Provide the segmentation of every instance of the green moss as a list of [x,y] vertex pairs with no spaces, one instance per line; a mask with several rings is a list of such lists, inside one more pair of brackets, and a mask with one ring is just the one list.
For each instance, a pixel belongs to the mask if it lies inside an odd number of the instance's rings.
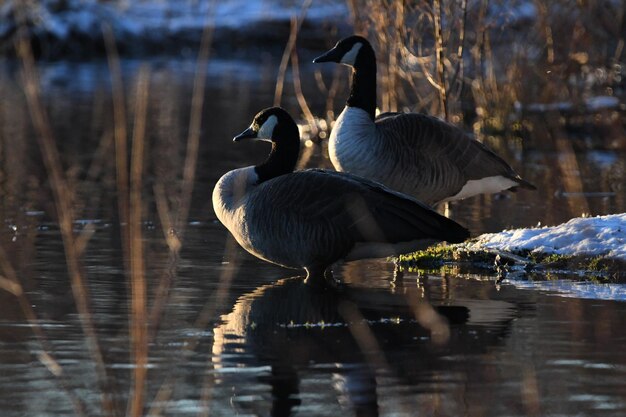
[[[498,268],[507,268],[517,265],[522,265],[527,273],[537,273],[543,276],[543,279],[560,279],[563,274],[582,273],[589,279],[595,282],[626,282],[626,263],[601,256],[562,255],[523,251],[519,251],[513,254],[501,252],[498,262]],[[498,252],[483,250],[468,250],[466,245],[446,245],[440,244],[424,250],[400,256],[398,262],[401,268],[408,271],[425,273],[446,268],[455,273],[466,272],[476,272],[476,270],[483,270],[496,271],[495,262]]]
[[497,254],[491,252],[485,251],[472,251],[468,250],[464,247],[459,246],[454,252],[453,259],[456,261],[461,262],[472,263],[478,265],[493,265]]
[[444,263],[454,261],[454,249],[450,246],[442,244],[430,247],[424,250],[404,255],[400,255],[398,259],[400,265],[409,268],[438,268],[444,265]]
[[597,256],[592,258],[588,260],[587,265],[587,269],[606,272],[610,269],[610,264],[609,260],[600,256]]
[[626,271],[624,263],[620,261],[602,256],[595,256],[591,257],[578,255],[557,255],[551,254],[544,257],[537,262],[547,268],[574,271],[583,271],[589,274],[597,273],[603,275],[616,277],[625,276]]
[[576,265],[575,257],[570,255],[548,254],[537,254],[533,257],[533,261],[538,264],[541,264],[545,267],[553,269],[576,269],[572,267]]

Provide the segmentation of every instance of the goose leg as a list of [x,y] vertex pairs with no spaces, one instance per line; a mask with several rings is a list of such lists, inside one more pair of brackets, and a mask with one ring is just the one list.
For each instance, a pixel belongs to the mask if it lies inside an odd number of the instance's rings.
[[321,288],[337,287],[338,281],[334,278],[331,267],[326,268],[322,267],[304,267],[307,272],[307,276],[304,282],[309,285]]
[[400,265],[400,261],[399,257],[394,257],[393,262],[394,263],[393,278],[392,282],[402,281],[404,277],[404,274],[402,269]]
[[307,275],[304,281],[306,284],[314,286],[319,286],[321,287],[325,285],[325,269],[320,267],[315,266],[305,267]]
[[294,367],[287,365],[272,365],[271,370],[271,376],[268,381],[271,386],[273,399],[271,413],[272,416],[289,416],[293,414],[293,409],[301,404],[301,400],[298,398],[300,393],[299,387],[300,379]]
[[328,267],[324,272],[324,276],[326,281],[329,283],[333,283],[333,284],[337,283],[337,280],[335,278],[331,267]]
[[447,201],[443,203],[443,215],[446,217],[450,218],[452,215],[452,209],[450,205],[450,201]]
[[398,263],[394,261],[394,268],[392,278],[390,282],[390,288],[392,292],[394,292],[403,288],[404,286],[404,274]]

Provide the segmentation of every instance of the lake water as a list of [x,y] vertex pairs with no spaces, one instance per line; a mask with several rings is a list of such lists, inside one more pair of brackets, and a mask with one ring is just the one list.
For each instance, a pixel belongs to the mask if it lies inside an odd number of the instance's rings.
[[[210,194],[216,180],[229,169],[258,162],[268,151],[266,144],[233,144],[231,138],[249,125],[254,113],[273,102],[276,68],[261,56],[261,65],[212,59],[208,70],[198,167],[189,219],[176,234],[184,237],[180,256],[170,258],[155,191],[160,188],[173,214],[180,191],[195,66],[193,62],[150,61],[142,225],[149,307],[153,307],[159,282],[172,283],[164,309],[150,328],[145,414],[176,416],[286,415],[429,416],[622,416],[626,414],[626,302],[562,295],[558,287],[522,285],[509,280],[497,285],[495,275],[461,274],[449,270],[418,275],[407,271],[402,279],[394,279],[393,265],[381,259],[341,265],[335,273],[345,284],[336,290],[316,291],[302,284],[299,274],[257,260],[237,247],[211,211]],[[90,306],[104,365],[97,368],[75,304],[51,192],[22,90],[18,67],[7,63],[0,73],[0,167],[2,271],[14,268],[37,320],[29,322],[16,295],[0,290],[0,408],[2,416],[48,416],[125,414],[135,365],[131,356],[129,327],[130,305],[115,200],[115,167],[110,76],[105,62],[41,64],[42,96],[72,189],[76,190],[75,230],[93,233],[80,260],[88,284]],[[586,212],[591,215],[626,212],[626,164],[623,128],[618,124],[604,124],[601,135],[536,128],[527,141],[492,138],[489,143],[539,190],[479,197],[451,205],[452,218],[469,227],[473,235],[515,227],[557,224]],[[132,132],[135,85],[142,62],[123,62],[128,123]],[[313,111],[321,115],[324,103],[312,82],[303,85]],[[308,166],[330,166],[321,147],[313,145]],[[295,115],[300,113],[289,87],[282,104]],[[303,67],[303,80],[312,78],[309,67]],[[102,398],[111,398],[112,410],[106,410]],[[562,282],[574,282],[576,276],[561,276]]]

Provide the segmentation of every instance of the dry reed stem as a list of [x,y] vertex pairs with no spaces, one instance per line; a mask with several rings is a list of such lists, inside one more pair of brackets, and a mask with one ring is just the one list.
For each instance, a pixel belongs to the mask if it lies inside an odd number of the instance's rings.
[[210,364],[213,364],[208,360],[202,387],[200,401],[202,411],[198,413],[198,417],[210,417],[210,405],[212,398],[213,391],[212,389],[215,383],[215,379],[212,372],[210,372]]
[[463,76],[464,78],[464,56],[466,35],[467,19],[467,0],[462,0],[461,3],[462,14],[462,18],[460,24],[461,26],[459,30],[459,44],[457,48],[457,53],[456,55],[457,63],[455,71],[453,75],[450,79],[449,85],[452,90],[458,79],[460,80],[459,85],[460,85],[457,97],[461,96],[461,91],[463,87],[464,83]]
[[402,40],[405,24],[405,12],[406,10],[404,2],[395,2],[395,18],[393,24],[394,30],[393,35],[395,38],[389,49],[390,54],[389,59],[389,76],[388,80],[389,106],[389,111],[398,111],[399,105],[398,95],[402,93],[402,89],[398,88],[399,86],[398,58],[399,51],[403,40]]
[[[230,289],[231,283],[237,269],[237,254],[236,249],[238,245],[235,241],[233,237],[229,234],[227,238],[225,249],[225,259],[233,266],[220,275],[220,284],[213,304],[208,301],[194,323],[194,328],[201,329],[206,328],[212,318],[214,317],[217,310],[223,303],[227,296]],[[215,380],[211,371],[213,366],[213,361],[208,359],[201,392],[201,403],[205,405],[199,416],[209,416],[210,414],[208,406],[212,397],[212,390]],[[199,339],[196,337],[192,339],[188,339],[189,352],[195,350]]]
[[[113,152],[113,140],[114,136],[112,132],[106,132],[102,134],[90,165],[86,171],[86,175],[84,183],[88,184],[98,180],[98,176],[105,172],[106,167],[110,159],[110,156]],[[101,206],[101,193],[93,193],[84,204],[84,208],[96,208]],[[97,115],[101,114],[102,110],[100,112],[94,111],[96,114],[94,118],[98,117]],[[83,217],[89,218],[88,214],[84,212]]]
[[[315,118],[307,103],[302,90],[299,68],[299,62],[296,50],[294,48],[291,53],[291,63],[293,82],[296,98],[305,117],[312,129],[312,135],[317,136],[317,126],[315,122]],[[297,23],[296,18],[292,17],[291,23],[293,28]]]
[[148,359],[147,314],[146,302],[147,295],[145,277],[144,255],[142,235],[142,211],[143,207],[142,194],[143,165],[148,95],[149,69],[144,66],[139,73],[137,85],[135,116],[132,143],[130,180],[130,221],[129,225],[130,245],[130,261],[131,303],[130,332],[133,357],[133,383],[130,398],[128,415],[135,417],[141,416],[143,411]]
[[129,272],[129,253],[130,255],[128,226],[129,220],[129,188],[128,169],[126,113],[125,107],[124,88],[122,79],[120,63],[115,42],[114,36],[111,29],[107,24],[103,24],[102,28],[107,54],[109,68],[111,75],[111,83],[113,102],[114,133],[117,201],[121,239],[122,251],[124,259],[124,270]]
[[354,303],[347,301],[342,301],[337,308],[340,315],[348,325],[349,330],[370,367],[373,371],[379,369],[389,369],[389,366],[383,353],[372,331],[364,318]]
[[[428,82],[435,90],[441,106],[441,98],[443,94],[442,91],[444,87],[436,80],[434,76],[426,65],[427,65],[427,60],[419,60],[418,63],[423,74],[425,78]],[[430,99],[426,99],[425,101],[430,101]],[[412,84],[416,86],[417,88],[416,84]]]
[[176,230],[173,225],[172,214],[169,208],[164,188],[162,184],[155,184],[153,189],[157,210],[166,243],[169,249],[167,264],[167,268],[161,273],[153,302],[149,312],[149,340],[152,341],[156,339],[162,313],[167,303],[169,295],[169,291],[175,276],[179,260],[179,253],[182,243],[176,234]]
[[534,1],[535,4],[539,12],[540,19],[543,27],[543,31],[545,39],[545,45],[547,56],[546,58],[547,64],[551,65],[554,64],[555,58],[554,44],[554,40],[552,30],[549,19],[548,12],[548,8],[546,4],[542,1]]
[[[210,55],[210,47],[212,43],[214,28],[210,21],[214,18],[212,8],[207,17],[207,21],[203,30],[199,54],[198,53],[196,72],[194,80],[188,138],[187,139],[187,149],[183,172],[183,182],[177,215],[176,224],[177,232],[180,239],[183,237],[185,228],[187,223],[197,164],[199,144],[201,129],[207,68]],[[216,2],[211,2],[213,7]]]
[[484,51],[484,55],[486,59],[486,88],[487,92],[491,98],[492,101],[499,103],[500,101],[499,92],[499,88],[496,74],[494,65],[493,52],[490,34],[486,31],[484,34],[485,36],[483,44]]
[[289,37],[284,50],[279,67],[276,83],[273,106],[280,106],[281,104],[284,86],[284,82],[289,61],[295,46],[298,33],[301,25],[312,2],[312,0],[306,0],[303,4],[298,18],[294,25],[294,16],[292,20]]
[[[207,301],[198,315],[192,327],[195,329],[205,329],[215,315],[216,312],[222,305],[227,298],[231,283],[238,267],[237,252],[238,245],[232,236],[228,234],[226,240],[224,252],[224,261],[232,266],[224,270],[220,277],[217,293],[213,298]],[[152,403],[151,409],[149,410],[148,415],[153,416],[158,416],[162,414],[165,402],[169,399],[172,394],[175,381],[181,377],[173,372],[161,385]],[[187,338],[182,344],[184,347],[176,359],[176,361],[181,362],[194,352],[198,344],[200,336],[195,335]],[[203,386],[203,397],[208,396],[214,379],[207,377]],[[210,359],[207,363],[207,369],[213,365]]]
[[541,392],[539,388],[540,385],[535,368],[532,364],[527,363],[522,371],[522,384],[520,393],[525,414],[530,417],[540,416],[543,414],[541,408]]
[[422,327],[430,332],[432,343],[438,345],[446,344],[450,338],[450,328],[446,319],[436,311],[430,303],[421,299],[414,293],[407,293],[407,300],[416,320]]
[[169,298],[169,293],[175,274],[179,259],[179,253],[188,219],[195,178],[199,148],[203,109],[207,67],[209,60],[214,28],[213,24],[215,1],[213,1],[207,14],[196,64],[196,69],[192,96],[191,111],[187,141],[186,154],[183,170],[183,182],[179,199],[178,209],[176,213],[176,220],[172,221],[173,216],[169,212],[167,201],[162,188],[155,186],[155,196],[160,219],[165,220],[162,225],[164,235],[169,248],[168,269],[160,277],[152,307],[149,314],[151,323],[150,340],[155,339],[161,315]]
[[[183,171],[183,180],[176,220],[173,222],[163,187],[157,184],[154,188],[154,192],[160,219],[169,249],[168,271],[162,275],[156,292],[155,299],[150,314],[152,329],[149,340],[155,339],[158,329],[157,324],[169,297],[169,293],[179,258],[179,252],[182,246],[182,240],[188,219],[198,157],[207,67],[209,60],[214,28],[211,23],[214,18],[214,12],[215,2],[212,2],[207,16],[197,60],[194,82],[186,156]],[[161,385],[154,398],[148,415],[155,416],[162,414],[164,404],[170,397],[173,391],[174,381],[178,378],[173,372]],[[178,356],[186,357],[185,352],[192,352],[197,343],[192,343],[185,344],[184,354]]]
[[88,351],[96,367],[97,382],[101,391],[102,409],[107,413],[111,415],[115,413],[115,407],[109,391],[109,379],[98,340],[90,305],[90,298],[83,271],[73,229],[74,217],[72,204],[73,194],[69,188],[63,170],[60,157],[47,115],[41,102],[38,77],[31,48],[26,36],[22,34],[17,42],[16,49],[21,62],[25,94],[30,114],[37,133],[37,139],[50,182],[64,247],[65,259],[71,281],[71,286],[81,325],[86,341]]
[[437,79],[441,112],[446,120],[448,119],[447,93],[445,75],[444,52],[444,44],[442,32],[442,20],[443,12],[441,2],[440,0],[433,0],[432,12],[434,28],[436,65]]
[[167,199],[165,188],[162,183],[156,183],[153,188],[153,192],[160,223],[164,232],[164,236],[167,245],[171,253],[177,253],[178,251],[177,247],[180,243],[180,240],[174,234],[169,232],[174,230],[173,221],[171,217],[171,213]]
[[585,195],[582,180],[580,176],[581,171],[573,148],[571,143],[562,131],[562,127],[553,122],[546,121],[549,133],[553,138],[559,156],[557,165],[561,172],[561,176],[564,186],[565,192],[571,193],[571,197],[566,199],[568,204],[571,217],[578,217],[584,214],[589,214],[590,212],[588,199]]
[[21,309],[32,330],[36,340],[39,344],[41,349],[37,356],[39,360],[59,382],[63,390],[70,400],[77,416],[87,416],[86,407],[84,403],[74,392],[71,388],[67,377],[63,368],[54,357],[52,353],[52,349],[48,342],[46,335],[32,306],[33,306],[25,293],[15,270],[12,265],[4,248],[0,244],[0,269],[4,272],[5,276],[0,276],[0,288],[13,294],[17,299]]
[[76,238],[76,243],[75,241],[77,256],[82,256],[87,247],[90,240],[96,232],[96,226],[92,223],[87,223],[80,233]]
[[318,88],[326,98],[325,107],[325,115],[324,117],[327,123],[328,129],[330,129],[332,123],[335,119],[334,112],[334,105],[337,94],[342,83],[341,82],[344,73],[342,66],[335,66],[330,87],[327,87],[323,79],[322,73],[320,69],[315,69],[314,75]]
[[[113,33],[109,25],[103,23],[102,28],[111,79],[111,83],[113,103],[114,143],[117,199],[117,206],[118,212],[124,276],[131,284],[132,291],[131,251],[130,232],[130,206],[128,162],[128,136],[124,88],[120,62]],[[132,332],[132,315],[129,319],[130,334]]]

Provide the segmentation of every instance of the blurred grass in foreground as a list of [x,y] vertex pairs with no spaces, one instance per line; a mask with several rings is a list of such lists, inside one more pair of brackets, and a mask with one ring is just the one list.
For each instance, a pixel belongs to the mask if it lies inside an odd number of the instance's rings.
[[[165,157],[148,173],[146,144],[150,136],[149,98],[160,92],[150,89],[151,69],[146,65],[138,72],[132,88],[124,89],[114,41],[105,32],[111,76],[113,129],[104,131],[87,169],[67,165],[62,150],[72,152],[71,147],[58,141],[42,98],[37,70],[28,43],[18,43],[23,91],[12,92],[17,98],[24,94],[29,112],[13,120],[0,141],[0,155],[4,163],[0,217],[21,224],[34,224],[37,219],[23,215],[25,209],[44,207],[47,215],[60,227],[72,290],[89,353],[95,365],[102,412],[108,415],[142,416],[151,399],[144,395],[150,382],[147,368],[150,342],[155,339],[170,290],[175,279],[178,256],[183,244],[195,174],[203,104],[204,80],[211,42],[211,30],[205,32],[197,63],[187,140],[180,146],[171,118],[180,117],[180,109],[164,107],[155,117],[157,130],[168,130],[169,136],[154,144]],[[560,0],[549,5],[534,1],[538,18],[498,28],[489,16],[490,6],[506,7],[510,2],[423,1],[411,2],[373,2],[350,0],[354,30],[369,37],[378,53],[381,111],[424,110],[454,122],[470,124],[478,131],[508,131],[522,128],[529,104],[560,101],[582,105],[585,99],[595,95],[620,96],[623,92],[622,67],[625,25],[623,10],[602,9],[594,2]],[[97,328],[93,320],[83,254],[95,229],[89,225],[77,232],[75,225],[80,218],[100,218],[86,213],[107,209],[110,202],[116,208],[107,214],[117,219],[130,300],[129,326],[132,381],[127,404],[121,404],[102,354]],[[24,289],[28,280],[19,258],[35,252],[36,231],[24,240],[29,248],[14,250],[10,244],[11,235],[4,230],[0,237],[0,287],[16,297],[41,346],[40,361],[57,377],[71,400],[77,415],[87,415],[89,407],[70,382],[71,378],[55,358]],[[155,205],[163,232],[163,248],[168,266],[155,280],[145,278],[145,251],[141,226],[147,205]],[[310,126],[316,123],[304,97],[298,71],[297,34],[301,19],[294,19],[284,56],[283,74],[290,69],[298,102]],[[571,144],[563,138],[561,115],[556,111],[550,132],[563,157],[563,174],[568,191],[582,191],[581,180],[566,173],[576,171],[577,162]],[[347,91],[345,68],[340,68],[327,86],[318,71],[317,80],[326,99],[327,128],[343,106],[343,90]],[[38,176],[21,156],[39,152],[45,165],[45,176]],[[175,377],[160,384],[154,403],[163,405],[172,393]],[[601,114],[623,138],[622,118],[614,119],[615,108]],[[221,277],[219,291],[224,295],[228,288],[232,271]],[[571,202],[573,211],[588,206],[583,197]],[[234,256],[235,247],[231,239],[225,249],[227,260]],[[199,314],[201,324],[215,307],[209,306]],[[105,107],[101,98],[94,98],[94,113]],[[367,329],[354,329],[366,346]],[[86,187],[86,181],[99,181],[100,188]],[[274,99],[279,103],[283,92],[278,88]],[[150,413],[159,414],[158,405]],[[12,105],[6,99],[1,106]]]

